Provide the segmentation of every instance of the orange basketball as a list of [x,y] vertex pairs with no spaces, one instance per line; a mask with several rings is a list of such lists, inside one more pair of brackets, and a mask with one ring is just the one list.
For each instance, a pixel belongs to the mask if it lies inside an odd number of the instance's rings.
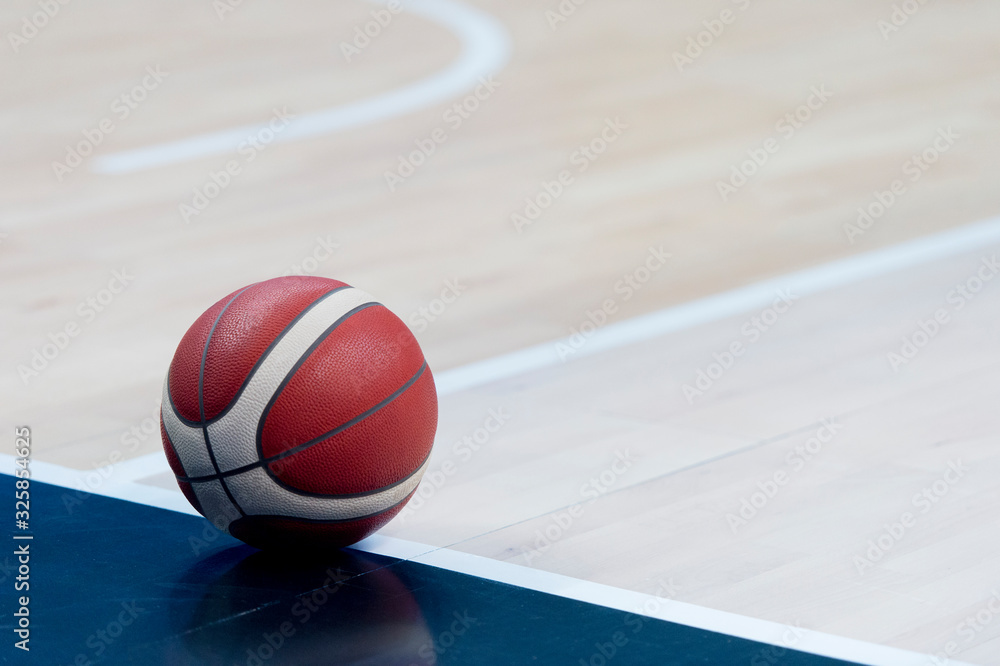
[[380,528],[399,512],[412,495],[425,471],[437,424],[437,402],[433,376],[414,337],[401,320],[365,292],[338,281],[315,277],[284,277],[257,283],[228,295],[206,311],[185,334],[173,358],[164,386],[161,420],[163,445],[181,490],[196,509],[219,528],[256,547],[293,543],[338,548],[356,542]]

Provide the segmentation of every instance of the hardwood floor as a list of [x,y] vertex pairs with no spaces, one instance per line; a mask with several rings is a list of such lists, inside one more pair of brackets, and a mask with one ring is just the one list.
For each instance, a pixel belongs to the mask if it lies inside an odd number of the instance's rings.
[[[267,142],[252,151],[212,155],[129,173],[98,173],[89,155],[72,168],[72,150],[97,157],[354,103],[432,77],[468,52],[452,29],[409,11],[398,13],[349,61],[344,50],[379,8],[372,3],[240,3],[220,16],[209,2],[66,4],[24,43],[6,38],[0,162],[0,311],[4,325],[0,428],[33,425],[38,460],[89,471],[117,453],[130,460],[160,450],[157,436],[141,430],[154,413],[167,363],[184,330],[214,300],[244,284],[292,271],[337,277],[367,290],[412,324],[435,373],[567,336],[612,298],[611,324],[752,282],[989,218],[999,209],[1000,53],[994,44],[1000,7],[981,1],[928,4],[893,24],[892,7],[852,0],[822,7],[789,2],[589,2],[554,20],[558,4],[477,0],[468,5],[496,18],[509,34],[510,60],[489,85],[396,117],[302,140]],[[964,660],[995,664],[1000,623],[987,624],[969,640],[961,619],[987,605],[998,574],[990,540],[996,524],[995,454],[996,285],[988,285],[913,361],[894,371],[885,356],[947,301],[948,290],[997,248],[985,249],[795,301],[705,393],[688,402],[682,389],[743,334],[750,313],[444,397],[435,462],[455,461],[456,473],[385,533],[632,589],[672,575],[685,601],[916,650],[937,652],[954,639]],[[860,574],[854,560],[907,510],[917,522],[882,560]],[[789,481],[735,534],[726,519],[778,471]],[[939,480],[957,458],[970,469],[926,515],[909,498]],[[798,471],[787,457],[815,435],[826,417],[843,429]],[[183,213],[231,161],[241,167],[196,216]],[[385,177],[430,140],[435,150],[401,182]],[[16,0],[0,11],[14,35],[38,3]],[[436,315],[435,302],[447,289],[459,296]]]

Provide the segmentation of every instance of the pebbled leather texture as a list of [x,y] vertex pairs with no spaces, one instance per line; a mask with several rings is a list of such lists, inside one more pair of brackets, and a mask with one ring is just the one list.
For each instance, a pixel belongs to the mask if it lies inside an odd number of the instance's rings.
[[[258,547],[303,539],[322,547],[338,547],[361,539],[388,522],[414,493],[426,466],[437,424],[437,401],[433,378],[416,341],[403,322],[365,293],[337,281],[314,277],[285,277],[258,283],[227,296],[204,313],[182,339],[170,367],[160,425],[164,448],[182,491],[196,509],[221,528]],[[205,366],[201,397],[198,378],[204,353]],[[202,425],[199,404],[204,403],[206,423]]]
[[199,318],[183,338],[170,369],[171,390],[178,413],[189,421],[201,421],[197,388],[206,341],[211,332],[211,339],[205,359],[204,388],[205,419],[211,420],[230,404],[256,362],[281,331],[309,305],[322,295],[346,284],[333,280],[297,276],[276,279],[254,284],[227,296],[214,305]]
[[327,295],[312,305],[280,339],[256,368],[239,398],[215,421],[207,426],[219,471],[228,472],[260,461],[260,455],[256,446],[257,436],[265,409],[304,355],[329,329],[358,308],[374,306],[371,296],[358,289],[343,289]]
[[[316,348],[277,397],[266,417],[260,441],[265,459],[306,444],[386,403],[361,421],[335,435],[268,466],[287,485],[305,491],[324,494],[361,493],[402,481],[425,461],[436,426],[436,394],[417,342],[399,319],[383,306],[375,306],[352,315]],[[394,395],[419,373],[417,380],[402,393]],[[379,447],[371,447],[371,441],[381,442]]]

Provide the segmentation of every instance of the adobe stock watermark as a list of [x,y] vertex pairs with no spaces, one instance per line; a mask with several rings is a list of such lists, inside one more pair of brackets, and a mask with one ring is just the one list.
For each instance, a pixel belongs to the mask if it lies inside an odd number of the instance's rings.
[[85,158],[91,155],[94,151],[118,126],[116,122],[123,122],[146,100],[151,92],[156,90],[169,74],[161,70],[159,65],[145,67],[145,74],[139,83],[128,91],[116,97],[110,104],[111,115],[103,118],[92,127],[82,130],[83,139],[74,144],[65,146],[65,156],[63,161],[53,161],[51,165],[56,178],[60,182],[82,164]]
[[648,595],[647,599],[631,613],[625,616],[623,624],[626,629],[619,630],[614,632],[604,640],[599,640],[594,643],[594,650],[588,657],[579,659],[577,663],[581,666],[606,666],[621,653],[650,622],[655,622],[652,616],[673,600],[678,595],[679,589],[672,579],[666,580],[659,578],[657,589]]
[[911,504],[918,512],[904,511],[895,521],[884,524],[882,532],[868,542],[868,549],[861,555],[856,555],[853,559],[853,563],[859,575],[864,575],[867,569],[873,568],[898,544],[905,538],[906,534],[916,526],[919,516],[928,514],[966,475],[971,470],[959,459],[948,462],[948,467],[941,477],[911,497]]
[[919,181],[923,176],[944,154],[950,150],[961,136],[950,127],[938,129],[935,138],[929,146],[919,153],[911,156],[902,164],[901,171],[904,178],[894,179],[885,190],[881,190],[873,192],[873,200],[857,209],[857,217],[855,223],[846,223],[843,228],[848,241],[853,244],[890,210],[909,190],[907,182],[911,185]]
[[394,340],[388,342],[388,347],[375,361],[366,365],[363,371],[350,374],[349,379],[357,396],[370,389],[372,382],[383,376],[387,368],[398,362],[406,350],[418,345],[412,329],[423,332],[452,306],[466,289],[457,279],[446,280],[440,296],[431,300],[427,305],[421,306],[406,318],[411,328],[403,328],[397,334]]
[[926,5],[933,0],[904,0],[900,3],[893,4],[891,13],[888,18],[879,19],[876,24],[882,36],[884,41],[888,41],[892,35],[904,27],[910,20],[915,15]]
[[216,15],[220,22],[224,21],[227,16],[243,5],[244,0],[213,0],[212,7],[216,14]]
[[273,116],[268,123],[239,143],[237,147],[237,153],[241,159],[231,159],[218,171],[212,171],[202,185],[194,188],[190,202],[180,202],[178,209],[181,217],[185,223],[190,223],[192,218],[198,216],[232,184],[233,180],[243,172],[244,167],[255,160],[259,154],[269,146],[291,123],[295,117],[284,107],[280,109],[274,108]]
[[[631,625],[635,628],[633,633],[637,633],[640,629],[639,625],[644,626],[650,622],[656,614],[678,596],[681,588],[675,583],[673,578],[665,579],[660,577],[656,580],[657,588],[647,594],[647,598],[638,606],[633,609],[634,621]],[[629,625],[630,616],[626,616],[624,624]]]
[[782,141],[789,140],[835,95],[826,88],[825,84],[810,87],[810,94],[803,103],[782,116],[774,125],[776,134],[767,138],[757,146],[747,150],[747,159],[731,166],[728,179],[716,181],[716,188],[723,202],[727,202],[731,196],[748,183],[751,178],[782,148]]
[[299,261],[293,264],[284,272],[282,276],[307,276],[315,274],[319,269],[321,265],[333,257],[340,248],[340,244],[332,240],[332,235],[328,234],[324,236],[318,236],[311,251]]
[[396,520],[403,524],[410,516],[415,514],[442,489],[464,464],[472,460],[511,419],[511,415],[503,406],[489,409],[481,424],[452,444],[451,455],[433,470],[428,470],[411,499],[397,516]]
[[561,0],[555,9],[550,9],[546,10],[544,16],[550,28],[553,32],[562,24],[575,14],[578,8],[586,4],[588,0]]
[[913,361],[941,332],[948,325],[953,321],[952,316],[966,307],[1000,271],[1000,264],[995,254],[990,257],[983,257],[976,271],[964,281],[954,286],[946,295],[946,303],[952,307],[937,308],[932,315],[925,319],[918,320],[917,329],[910,334],[904,336],[898,350],[888,352],[886,357],[890,366],[895,372],[899,372],[900,367]]
[[767,645],[754,654],[750,661],[750,666],[777,666],[787,655],[802,639],[805,633],[797,621],[794,625],[786,625],[780,640],[780,644],[772,645]]
[[435,637],[420,646],[417,651],[418,654],[428,666],[432,666],[439,663],[438,659],[451,649],[458,641],[466,635],[468,631],[480,624],[479,619],[471,615],[467,609],[461,612],[455,611],[451,614],[454,619],[449,626]]
[[442,316],[462,295],[466,290],[466,286],[461,284],[456,277],[445,281],[439,296],[433,299],[423,306],[419,307],[407,317],[407,324],[418,333],[426,331],[430,325]]
[[394,193],[400,185],[417,172],[435,153],[439,146],[447,142],[453,132],[457,131],[495,92],[502,85],[491,76],[479,78],[479,84],[472,93],[447,108],[442,115],[442,120],[445,124],[434,129],[425,137],[414,140],[415,149],[407,153],[398,155],[397,167],[393,170],[386,170],[383,175],[390,193]]
[[61,10],[65,6],[69,4],[72,0],[39,0],[38,4],[39,10],[22,18],[19,32],[8,32],[6,36],[9,44],[16,55],[21,48],[26,45],[40,33]]
[[[733,9],[727,8],[722,10],[717,17],[704,20],[702,24],[704,29],[688,37],[685,47],[680,51],[674,51],[672,55],[676,67],[679,73],[683,73],[685,68],[691,65],[716,43],[717,39],[721,37],[728,27],[735,23],[738,15]],[[731,0],[740,12],[746,11],[752,4],[752,0]]]
[[[343,587],[345,583],[353,577],[338,567],[335,572],[331,567],[325,570],[323,583],[316,588],[297,596],[290,610],[290,618],[277,624],[271,632],[266,631],[261,633],[259,643],[245,651],[246,657],[245,662],[246,666],[262,666],[274,657],[290,638],[296,635],[299,628],[309,622]],[[298,627],[293,620],[298,620]]]
[[584,515],[587,506],[595,502],[610,491],[627,472],[632,468],[636,461],[628,448],[615,451],[613,462],[605,469],[582,485],[579,492],[581,498],[586,499],[586,502],[577,503],[565,510],[553,513],[544,529],[537,529],[534,534],[533,549],[522,548],[522,553],[528,565],[534,560],[550,550],[554,543],[563,538],[577,521]]
[[140,422],[131,426],[120,435],[117,446],[108,455],[93,466],[93,470],[77,478],[76,483],[76,490],[68,490],[60,496],[68,515],[72,515],[82,503],[113,477],[116,467],[126,459],[126,453],[135,453],[139,447],[151,439],[158,444],[160,440],[159,414],[161,406],[157,398],[154,411]]
[[833,418],[822,419],[820,426],[813,435],[804,442],[793,447],[785,456],[785,468],[779,469],[768,477],[756,484],[756,490],[741,499],[737,510],[726,514],[725,519],[733,534],[737,534],[740,529],[756,518],[771,501],[814,459],[821,454],[827,444],[833,441],[843,426]]
[[743,323],[740,329],[741,337],[731,342],[724,351],[713,353],[713,360],[704,367],[697,370],[695,378],[692,383],[683,385],[681,390],[689,405],[693,405],[696,398],[700,398],[707,392],[733,367],[738,359],[745,354],[748,348],[760,340],[762,336],[774,326],[782,315],[786,314],[800,297],[787,290],[779,290],[771,306],[766,308]]
[[100,659],[109,648],[122,637],[131,626],[135,624],[138,619],[149,612],[146,608],[139,606],[137,600],[120,602],[121,610],[116,612],[110,620],[99,627],[85,639],[85,645],[90,651],[78,653],[72,662],[74,664],[90,664],[92,659]]
[[228,534],[228,526],[234,521],[241,517],[239,511],[231,504],[227,504],[221,509],[222,513],[211,520],[206,519],[202,524],[200,533],[189,535],[188,543],[191,548],[193,556],[197,557],[204,551],[209,550],[214,542],[222,535]]
[[[952,633],[957,634],[957,639],[949,640],[942,646],[942,650],[928,656],[928,663],[934,666],[947,666],[965,650],[969,648],[976,640],[1000,614],[1000,591],[993,589],[990,598],[976,611],[969,615],[956,625]],[[960,643],[958,639],[963,639]]]
[[511,222],[518,233],[522,233],[524,229],[531,226],[541,217],[542,213],[553,205],[576,180],[577,176],[587,171],[622,135],[630,127],[617,117],[613,119],[605,119],[603,130],[589,142],[580,146],[570,154],[569,163],[576,170],[562,169],[552,181],[542,181],[540,189],[533,195],[526,198],[524,207],[510,215]]
[[25,386],[47,369],[82,331],[111,305],[133,282],[135,278],[129,273],[127,267],[113,272],[105,287],[89,295],[80,302],[75,309],[76,317],[69,319],[60,327],[47,335],[48,342],[32,349],[30,353],[31,359],[27,364],[22,363],[17,366],[18,375]]
[[615,296],[605,299],[600,305],[592,310],[587,310],[582,321],[570,329],[570,334],[566,339],[555,342],[555,349],[561,361],[565,362],[573,355],[582,350],[597,331],[606,325],[619,310],[619,302],[627,302],[651,280],[653,276],[665,266],[672,255],[664,251],[662,246],[655,247],[651,246],[647,249],[647,255],[643,263],[621,277],[613,286]]
[[383,8],[375,9],[370,11],[371,19],[362,25],[355,26],[351,42],[340,41],[340,50],[346,61],[350,63],[354,57],[361,55],[364,50],[368,48],[374,40],[378,38],[388,26],[392,23],[394,18],[404,10],[404,4],[402,0],[388,0]]

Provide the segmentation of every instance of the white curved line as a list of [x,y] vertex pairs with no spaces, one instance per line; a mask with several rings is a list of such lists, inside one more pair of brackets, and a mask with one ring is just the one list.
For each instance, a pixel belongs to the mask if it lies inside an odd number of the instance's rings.
[[[402,5],[407,12],[423,17],[452,31],[462,41],[461,55],[445,69],[421,81],[361,101],[298,116],[274,139],[275,143],[333,133],[406,114],[452,98],[475,87],[482,78],[499,72],[509,59],[510,43],[506,30],[499,21],[486,13],[453,0],[403,0]],[[236,152],[240,143],[265,128],[267,124],[250,124],[230,129],[201,134],[189,138],[101,156],[91,161],[89,170],[103,174],[119,174],[139,171],[214,155]],[[387,0],[368,0],[376,4],[387,4]]]

